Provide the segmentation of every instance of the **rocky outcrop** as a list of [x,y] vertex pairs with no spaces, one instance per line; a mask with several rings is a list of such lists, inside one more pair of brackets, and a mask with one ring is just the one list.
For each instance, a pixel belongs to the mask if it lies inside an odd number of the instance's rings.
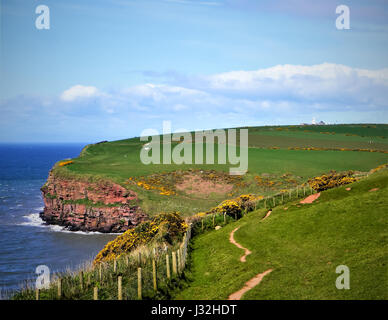
[[137,194],[119,185],[112,182],[90,182],[69,178],[56,177],[54,173],[51,171],[46,183],[41,189],[45,205],[44,210],[40,215],[43,220],[50,224],[54,224],[65,226],[70,230],[75,231],[85,231],[114,232],[123,232],[135,226],[141,222],[147,220],[147,216],[137,204]]

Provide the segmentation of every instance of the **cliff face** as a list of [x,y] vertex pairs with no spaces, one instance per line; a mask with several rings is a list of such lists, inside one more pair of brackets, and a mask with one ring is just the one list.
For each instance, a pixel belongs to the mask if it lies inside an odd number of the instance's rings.
[[43,220],[50,224],[55,224],[68,227],[71,231],[78,231],[123,232],[143,221],[147,220],[147,216],[136,203],[137,197],[135,192],[127,190],[121,186],[112,182],[91,183],[79,180],[56,177],[51,171],[45,185],[41,189],[45,205],[44,210],[40,215]]

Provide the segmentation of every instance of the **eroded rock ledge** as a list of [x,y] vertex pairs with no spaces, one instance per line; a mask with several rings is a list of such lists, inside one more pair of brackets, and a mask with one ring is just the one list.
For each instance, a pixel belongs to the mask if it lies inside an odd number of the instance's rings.
[[137,204],[137,193],[128,190],[121,186],[112,182],[90,182],[69,178],[56,177],[53,171],[51,171],[46,183],[41,189],[45,205],[44,210],[40,215],[43,220],[50,224],[55,224],[67,227],[73,231],[97,231],[106,233],[109,232],[123,232],[135,226],[148,218]]

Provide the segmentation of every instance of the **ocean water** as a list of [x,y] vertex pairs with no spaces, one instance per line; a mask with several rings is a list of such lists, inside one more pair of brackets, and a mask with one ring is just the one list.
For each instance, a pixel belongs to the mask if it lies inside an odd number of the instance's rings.
[[39,217],[39,212],[43,211],[43,202],[40,187],[44,184],[50,170],[56,161],[77,156],[85,144],[0,144],[0,293],[15,290],[27,279],[32,280],[36,278],[35,270],[38,265],[47,265],[51,272],[63,271],[68,268],[75,269],[81,264],[92,259],[106,243],[116,237],[116,235],[95,233],[73,232],[65,230],[61,227],[45,225]]

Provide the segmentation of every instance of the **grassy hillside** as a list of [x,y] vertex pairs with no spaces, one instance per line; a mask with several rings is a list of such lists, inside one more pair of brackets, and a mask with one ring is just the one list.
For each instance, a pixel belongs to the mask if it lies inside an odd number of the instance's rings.
[[[183,272],[173,273],[169,280],[166,253],[170,262],[180,246],[179,241],[171,245],[166,252],[165,247],[152,242],[116,257],[114,261],[106,261],[93,267],[87,264],[78,271],[53,275],[51,288],[35,292],[33,285],[14,293],[13,299],[35,299],[35,295],[39,293],[39,299],[92,299],[97,288],[99,299],[119,299],[120,295],[124,299],[138,299],[138,266],[142,268],[142,299],[225,299],[231,294],[242,288],[246,281],[269,269],[273,270],[262,282],[244,295],[242,299],[387,299],[387,220],[386,215],[387,209],[388,169],[382,169],[368,176],[360,176],[359,182],[323,192],[313,204],[299,204],[304,192],[293,193],[291,198],[285,197],[285,202],[278,200],[271,215],[267,216],[266,204],[271,206],[273,201],[250,203],[245,203],[247,210],[241,219],[235,220],[232,215],[219,214],[193,218],[190,233],[195,235],[190,241],[189,259]],[[337,265],[347,265],[350,270],[350,290],[338,290],[335,286]],[[233,229],[237,242],[251,251],[245,263],[240,261],[243,251],[228,241]],[[149,230],[144,223],[136,228],[139,233]],[[57,294],[58,276],[61,280],[61,297]],[[110,243],[111,248],[117,248],[115,243]],[[118,284],[121,278],[121,292]]]
[[[89,145],[78,158],[73,159],[74,163],[63,167],[56,167],[54,171],[59,175],[83,178],[88,177],[94,179],[110,179],[138,193],[141,207],[150,215],[165,211],[177,210],[187,215],[206,210],[216,205],[224,199],[250,192],[265,195],[269,195],[305,182],[309,178],[333,170],[341,171],[348,170],[366,171],[388,161],[388,140],[388,125],[339,125],[337,126],[294,126],[249,128],[249,166],[247,175],[233,181],[228,180],[227,175],[217,174],[214,178],[209,171],[227,172],[231,166],[218,164],[210,165],[175,165],[143,165],[140,160],[140,151],[144,143],[137,138]],[[205,171],[211,183],[207,182],[209,192],[201,192],[193,186],[179,186],[182,173],[190,169],[198,170],[192,174],[198,176],[199,170]],[[295,147],[302,148],[324,148],[373,149],[381,152],[368,152],[327,150],[288,150]],[[144,189],[144,183],[148,185],[157,183],[155,189]],[[160,193],[162,187],[169,191]],[[257,177],[262,178],[259,184]]]
[[[296,202],[276,207],[268,218],[261,220],[267,211],[261,210],[250,212],[241,219],[218,230],[199,235],[193,239],[190,267],[191,272],[186,274],[190,280],[189,286],[177,295],[175,299],[225,299],[232,293],[242,288],[245,282],[268,269],[273,269],[260,284],[245,294],[242,299],[388,299],[388,259],[386,254],[388,246],[387,196],[388,192],[388,170],[381,170],[356,183],[322,192],[320,198],[311,204],[302,205]],[[336,278],[340,275],[335,272],[337,265],[347,265],[350,270],[350,290],[338,290],[335,285]],[[235,234],[235,238],[238,243],[252,251],[245,264],[238,261],[243,251],[229,242],[229,234],[239,225],[239,229]]]

